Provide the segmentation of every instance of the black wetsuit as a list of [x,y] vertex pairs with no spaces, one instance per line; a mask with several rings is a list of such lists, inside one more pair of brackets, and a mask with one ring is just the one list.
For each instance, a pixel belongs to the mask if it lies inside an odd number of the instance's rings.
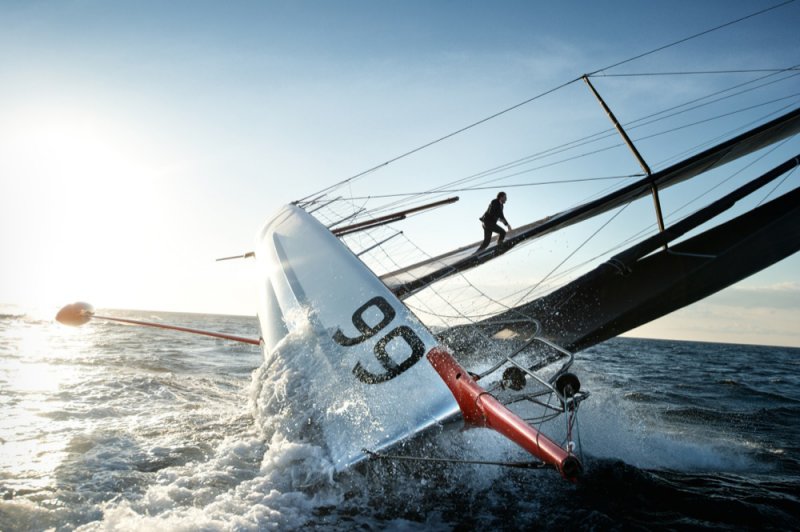
[[486,248],[489,244],[493,232],[499,233],[498,241],[498,245],[502,244],[507,232],[498,225],[498,221],[501,220],[507,225],[509,225],[503,214],[503,205],[499,199],[493,199],[489,205],[488,209],[480,219],[483,224],[484,234],[483,243],[479,246],[478,251]]

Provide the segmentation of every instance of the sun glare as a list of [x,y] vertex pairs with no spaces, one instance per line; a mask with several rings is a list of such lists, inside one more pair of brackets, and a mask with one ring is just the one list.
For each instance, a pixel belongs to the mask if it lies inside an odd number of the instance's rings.
[[142,233],[141,229],[150,229],[151,220],[141,212],[143,205],[153,211],[160,203],[164,187],[157,187],[158,175],[135,136],[86,112],[39,112],[22,113],[0,127],[0,172],[3,176],[3,193],[0,197],[0,230],[5,256],[12,260],[4,267],[0,301],[39,307],[67,303],[76,289],[84,293],[96,286],[106,273],[95,266],[120,249],[119,241],[125,235]]
[[61,461],[66,442],[59,434],[52,416],[56,413],[68,410],[70,406],[59,399],[59,392],[74,385],[77,374],[74,365],[60,363],[59,359],[74,356],[77,350],[70,348],[78,342],[65,342],[61,330],[55,326],[48,327],[36,322],[21,322],[15,326],[4,328],[0,335],[0,341],[11,351],[0,368],[0,379],[8,384],[7,396],[15,399],[6,408],[0,430],[3,434],[3,451],[0,455],[0,469],[29,477],[15,488],[30,489],[51,483],[54,471]]

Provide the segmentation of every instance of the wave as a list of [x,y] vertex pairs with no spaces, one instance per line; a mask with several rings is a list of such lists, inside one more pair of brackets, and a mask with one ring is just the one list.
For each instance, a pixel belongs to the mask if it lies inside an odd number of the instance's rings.
[[750,479],[734,474],[707,473],[695,474],[665,470],[643,470],[618,461],[598,461],[592,465],[591,473],[584,478],[570,498],[570,516],[559,516],[551,525],[556,525],[569,519],[584,523],[588,521],[599,524],[602,529],[623,521],[634,527],[650,528],[656,522],[659,528],[672,529],[702,528],[759,529],[790,529],[795,527],[800,505],[796,497],[796,487],[791,480],[767,476],[762,479]]

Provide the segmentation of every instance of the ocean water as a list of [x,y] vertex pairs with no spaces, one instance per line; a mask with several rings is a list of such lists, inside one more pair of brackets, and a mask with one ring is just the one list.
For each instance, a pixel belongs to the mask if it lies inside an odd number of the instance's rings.
[[[800,511],[800,349],[616,338],[578,354],[573,368],[592,395],[581,407],[579,425],[585,472],[578,483],[565,482],[552,470],[513,469],[489,465],[369,462],[345,474],[335,475],[323,450],[304,429],[302,409],[292,403],[293,381],[280,381],[265,368],[263,355],[257,347],[179,333],[97,321],[75,330],[46,319],[11,313],[0,318],[0,530],[502,530],[535,529],[650,530],[656,529],[797,530]],[[526,460],[524,453],[486,429],[433,433],[409,444],[402,453],[480,460]],[[118,315],[258,338],[256,318],[119,311]]]

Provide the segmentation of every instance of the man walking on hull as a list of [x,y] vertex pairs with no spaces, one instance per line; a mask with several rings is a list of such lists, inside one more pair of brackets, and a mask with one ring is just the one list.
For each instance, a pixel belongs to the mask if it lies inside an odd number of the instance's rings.
[[483,241],[476,252],[479,252],[488,247],[493,233],[499,233],[497,246],[501,249],[506,233],[498,224],[500,220],[510,231],[511,227],[505,218],[503,212],[503,206],[507,200],[507,196],[505,192],[499,192],[496,198],[490,202],[488,209],[480,219],[483,225],[484,235]]

